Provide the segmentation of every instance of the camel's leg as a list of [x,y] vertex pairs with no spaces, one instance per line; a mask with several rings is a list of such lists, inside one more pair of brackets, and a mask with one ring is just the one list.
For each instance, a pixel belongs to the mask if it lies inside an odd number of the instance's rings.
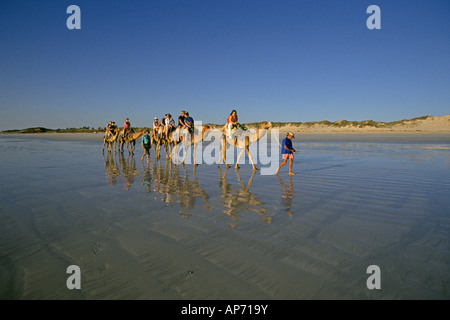
[[219,164],[220,166],[222,160],[222,156],[221,156],[223,152],[223,148],[221,147],[219,151],[219,156],[218,154],[219,159],[217,163],[218,168],[219,168]]
[[245,148],[245,150],[247,154],[252,165],[254,171],[257,170],[259,169],[255,166],[255,165],[252,158],[251,154],[250,154],[248,145],[246,145]]
[[166,149],[168,150],[167,153],[167,159],[171,159],[172,145],[173,144],[169,141],[167,144]]
[[164,150],[166,155],[166,159],[170,159],[170,157],[167,151],[167,145],[168,144],[164,143]]
[[187,151],[188,149],[187,144],[183,144],[185,148],[184,151],[183,156],[180,162],[180,163],[184,165],[184,162],[187,155]]
[[239,164],[239,162],[240,158],[245,150],[246,149],[242,149],[237,158],[237,159],[236,163],[235,168],[238,169],[240,168],[238,164]]
[[160,149],[161,145],[159,140],[156,147],[155,156],[158,160],[160,157]]
[[129,141],[127,145],[127,147],[129,154],[133,154],[133,146],[132,141]]
[[185,148],[184,151],[183,156],[181,160],[181,164],[183,164],[184,165],[186,157],[188,153],[189,147],[187,143],[185,143],[183,144]]
[[194,167],[198,165],[199,164],[196,164],[195,156],[195,152],[196,146],[195,141],[192,145],[193,159],[193,163]]
[[169,159],[171,159],[172,155],[173,146],[171,141],[168,145],[169,149]]
[[154,149],[155,155],[156,158],[157,145],[157,142],[152,135],[151,142],[151,146],[152,144]]
[[119,142],[119,150],[122,154],[123,153],[123,149],[124,145],[123,147],[124,141],[121,139]]
[[[226,149],[227,141],[226,143],[226,138],[225,135],[222,139],[222,146],[221,150],[219,153],[219,161],[218,165],[220,164],[222,159],[224,159],[223,160],[225,164],[226,168],[230,168],[226,161]],[[223,152],[222,153],[222,157],[221,159],[220,156],[220,152]]]
[[180,144],[178,143],[174,143],[174,146],[172,151],[171,152],[172,156],[172,160],[176,162],[173,163],[178,164],[180,163],[179,158],[178,151],[179,153]]

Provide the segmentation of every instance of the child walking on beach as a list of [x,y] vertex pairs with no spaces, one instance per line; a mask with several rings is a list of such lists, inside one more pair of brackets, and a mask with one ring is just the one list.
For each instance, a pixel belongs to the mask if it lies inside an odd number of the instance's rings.
[[141,158],[141,161],[143,161],[146,154],[147,156],[147,162],[150,162],[150,153],[151,143],[151,139],[149,135],[149,131],[148,129],[143,133],[145,133],[142,138],[141,144],[142,142],[142,148],[144,149],[144,153]]
[[292,171],[293,160],[294,156],[295,149],[293,149],[292,144],[292,138],[296,138],[292,132],[288,132],[286,138],[283,139],[281,147],[281,152],[283,157],[283,161],[279,166],[276,172],[277,174],[279,173],[279,169],[287,163],[287,159],[289,158],[289,175],[296,175]]

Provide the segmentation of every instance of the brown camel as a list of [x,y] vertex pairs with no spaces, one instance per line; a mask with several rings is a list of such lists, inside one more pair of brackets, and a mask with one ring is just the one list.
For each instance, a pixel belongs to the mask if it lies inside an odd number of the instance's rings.
[[[161,145],[164,145],[164,149],[166,154],[166,159],[170,159],[171,148],[172,144],[171,137],[172,136],[169,132],[169,137],[164,137],[166,136],[159,132],[157,133],[152,134],[151,139],[151,143],[154,147],[155,154],[155,158],[158,159],[160,158],[160,153]],[[168,147],[169,149],[169,154],[167,151]]]
[[[221,149],[219,153],[219,160],[218,164],[220,164],[222,159],[225,163],[226,167],[230,167],[229,166],[226,161],[226,153],[227,145],[234,146],[240,149],[242,149],[238,156],[235,166],[236,169],[239,169],[239,160],[245,150],[248,156],[254,170],[258,170],[254,163],[251,155],[249,149],[249,144],[259,141],[259,139],[265,135],[268,129],[272,128],[272,122],[264,122],[266,121],[260,123],[259,127],[256,130],[256,132],[244,131],[244,139],[232,138],[227,138],[227,129],[225,125],[222,131],[222,142]],[[222,153],[222,157],[220,157],[220,153]],[[262,134],[260,133],[262,129]]]
[[204,125],[201,132],[197,134],[190,132],[190,137],[186,134],[189,134],[186,130],[180,131],[176,131],[172,132],[170,140],[173,144],[173,153],[178,155],[178,152],[180,144],[184,144],[185,150],[181,163],[184,163],[185,158],[187,154],[187,150],[191,145],[192,151],[193,156],[194,166],[197,166],[195,156],[195,151],[197,144],[205,139],[205,134],[210,130],[214,129],[214,125]]
[[115,132],[113,135],[109,134],[104,136],[104,142],[102,152],[104,152],[105,146],[107,143],[107,148],[108,152],[112,152],[113,149],[115,153],[117,153],[116,148],[116,144],[118,140],[119,134],[119,129],[117,128],[116,127]]
[[133,132],[129,134],[125,137],[122,135],[120,135],[119,140],[119,148],[122,153],[123,153],[124,145],[126,142],[127,149],[129,153],[134,154],[135,145],[136,143],[136,139],[137,139],[143,135],[144,133],[143,131],[139,131],[139,133],[135,133]]

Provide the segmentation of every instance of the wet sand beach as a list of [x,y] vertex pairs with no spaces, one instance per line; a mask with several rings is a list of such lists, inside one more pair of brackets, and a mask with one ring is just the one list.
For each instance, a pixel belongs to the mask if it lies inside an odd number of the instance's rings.
[[[44,134],[40,135],[0,135],[0,220],[0,299],[7,299],[294,299],[450,299],[450,138],[449,134],[348,135],[296,134],[294,168],[295,176],[289,177],[285,166],[278,175],[261,175],[260,171],[253,172],[248,162],[238,170],[215,165],[174,164],[166,159],[163,150],[160,161],[155,160],[153,148],[150,163],[140,161],[142,150],[138,139],[135,155],[102,153],[102,134]],[[81,290],[69,290],[66,285],[68,265],[78,265],[81,271]],[[366,283],[369,276],[366,272],[369,265],[378,265],[381,271],[381,289],[368,290]]]

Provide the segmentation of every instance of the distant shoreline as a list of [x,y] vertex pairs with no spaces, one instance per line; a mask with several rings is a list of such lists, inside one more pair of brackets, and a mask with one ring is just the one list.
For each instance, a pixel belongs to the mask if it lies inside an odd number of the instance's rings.
[[[372,120],[360,121],[351,121],[343,120],[332,122],[326,120],[318,122],[273,122],[273,128],[280,130],[281,133],[289,132],[308,134],[371,134],[375,133],[380,134],[433,134],[450,133],[450,115],[444,116],[426,116],[385,123],[386,122],[376,122]],[[78,133],[102,134],[105,129],[103,128],[96,129],[83,127],[84,128],[50,129],[42,127],[32,127],[34,128],[0,131],[0,134],[47,134],[52,133],[61,134]],[[252,128],[256,128],[259,123],[248,123],[247,127]],[[221,129],[223,124],[216,125],[215,127]],[[139,127],[135,130],[145,129],[144,127],[140,128]]]

